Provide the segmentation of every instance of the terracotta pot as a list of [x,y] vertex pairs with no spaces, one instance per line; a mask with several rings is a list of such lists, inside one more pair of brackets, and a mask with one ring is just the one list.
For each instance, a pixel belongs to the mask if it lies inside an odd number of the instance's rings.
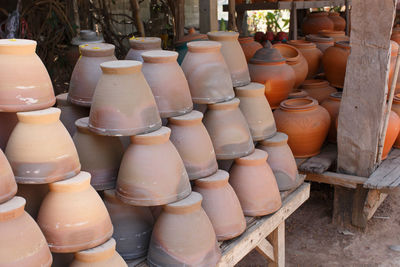
[[145,79],[141,71],[142,63],[136,61],[124,60],[119,61],[112,61],[100,64],[103,73],[96,87],[90,112],[89,123],[89,129],[99,135],[121,136],[129,136],[153,131],[161,127],[161,121],[155,100],[150,88]]
[[295,89],[289,94],[288,99],[299,98],[309,97],[308,93],[305,91],[301,89]]
[[195,186],[193,190],[201,194],[203,198],[202,205],[214,228],[218,241],[228,240],[238,236],[244,232],[246,228],[246,223],[239,200],[230,184],[228,183],[229,175],[226,171],[218,170],[217,173],[205,178],[199,179],[195,181]]
[[[400,118],[400,94],[396,94],[394,97],[391,110],[394,111]],[[396,148],[400,148],[400,136],[398,136],[395,142],[394,147]]]
[[345,31],[339,31],[333,30],[335,31],[327,30],[322,30],[318,33],[320,36],[333,38],[334,42],[345,41],[350,41],[350,37],[346,35]]
[[286,100],[281,103],[280,108],[275,111],[274,115],[278,131],[287,134],[289,138],[288,144],[296,158],[307,158],[319,154],[322,145],[328,133],[331,121],[330,120],[330,116],[327,110],[319,105],[315,99],[307,98],[299,98]]
[[297,88],[303,83],[307,76],[308,72],[308,64],[306,60],[302,54],[298,49],[293,46],[285,44],[276,44],[272,46],[277,49],[285,59],[287,64],[292,67],[296,77],[295,82],[294,88]]
[[279,103],[288,97],[289,94],[295,86],[296,76],[293,68],[286,64],[286,60],[283,58],[278,49],[272,47],[272,46],[269,42],[266,47],[257,51],[249,63],[249,69],[252,82],[257,82],[265,85],[265,95],[272,109],[279,107]]
[[125,60],[133,60],[143,62],[143,59],[141,55],[143,52],[155,50],[162,50],[161,45],[161,39],[157,37],[133,37],[129,39],[129,43],[131,47],[127,54],[125,58]]
[[18,267],[16,266],[32,267],[41,266],[46,267],[50,267],[52,263],[52,257],[45,238],[34,220],[23,210],[26,202],[22,197],[15,197],[4,203],[0,204],[0,234],[1,238],[0,247],[0,266],[9,267]]
[[60,120],[63,124],[70,134],[72,137],[75,133],[76,131],[75,121],[83,117],[88,117],[90,112],[90,108],[81,106],[73,105],[68,101],[67,102],[68,93],[63,93],[65,94],[60,94],[56,96],[57,102],[57,106],[61,111]]
[[101,76],[102,72],[100,66],[101,63],[116,60],[114,53],[116,47],[112,44],[100,43],[95,44],[86,44],[80,46],[80,50],[81,56],[77,62],[72,73],[70,82],[68,98],[71,103],[81,106],[90,107],[92,103],[92,100],[96,86]]
[[331,87],[327,81],[318,79],[311,79],[309,80],[305,80],[301,87],[310,97],[316,99],[321,104],[324,100],[328,99],[331,94],[337,92],[337,90],[333,87]]
[[334,30],[337,31],[344,31],[346,27],[346,20],[340,16],[340,13],[334,12],[329,12],[328,18],[333,22],[334,26]]
[[252,57],[253,57],[257,50],[258,50],[264,47],[260,44],[261,43],[255,41],[254,38],[255,37],[239,37],[239,39],[238,40],[241,46],[245,56],[247,62],[249,62]]
[[316,34],[321,30],[334,30],[334,24],[332,20],[328,17],[328,12],[310,12],[306,17],[303,22],[301,26],[303,35],[312,34]]
[[111,266],[116,267],[128,267],[128,266],[120,255],[116,251],[116,241],[112,238],[105,243],[94,248],[89,249],[75,253],[74,257],[74,261],[71,263],[70,267],[107,267]]
[[233,100],[221,103],[214,104],[210,104],[204,118],[203,122],[211,138],[215,151],[217,159],[232,159],[248,155],[254,151],[254,145],[249,128],[245,118],[239,108],[240,99],[234,98]]
[[90,173],[92,177],[91,180],[91,185],[97,190],[102,190],[115,188],[116,181],[120,164],[123,156],[124,150],[122,143],[118,137],[113,137],[97,135],[90,131],[88,125],[88,117],[84,117],[76,121],[77,132],[75,134],[73,138],[79,157],[82,167],[82,171],[86,171]]
[[14,175],[12,171],[11,167],[7,159],[2,151],[0,149],[0,204],[5,202],[9,200],[14,197],[17,191],[17,185],[15,181]]
[[399,134],[400,130],[400,117],[394,111],[390,111],[388,124],[382,154],[382,160],[386,159]]
[[326,49],[334,45],[334,39],[330,37],[317,35],[313,34],[308,34],[310,35],[306,35],[305,39],[310,42],[315,43],[318,49],[323,53],[324,53]]
[[218,168],[216,157],[212,142],[206,129],[202,122],[203,114],[198,111],[192,111],[192,112],[182,116],[173,117],[169,118],[169,122],[168,126],[171,130],[171,135],[170,139],[178,151],[182,159],[190,180],[194,180],[199,178],[206,177],[216,172]]
[[147,261],[150,267],[157,266],[215,266],[221,257],[221,253],[217,243],[215,233],[212,224],[201,206],[202,196],[196,192],[192,192],[187,198],[164,206],[163,211],[157,220],[152,233]]
[[125,204],[116,197],[115,190],[106,190],[104,193],[104,202],[110,215],[114,228],[113,238],[117,241],[116,251],[126,260],[135,259],[146,255],[148,248],[152,229],[154,222],[154,220],[149,208],[145,207],[137,207]]
[[4,151],[5,149],[10,135],[16,125],[18,121],[16,114],[17,113],[9,112],[0,112],[0,126],[1,124],[0,131],[0,149]]
[[188,83],[182,70],[177,62],[178,53],[171,51],[150,51],[142,53],[142,56],[144,60],[142,71],[153,93],[161,118],[166,118],[185,114],[191,111],[193,107]]
[[221,51],[227,65],[231,74],[232,82],[233,87],[243,86],[250,83],[250,77],[246,59],[245,55],[238,41],[239,33],[235,32],[221,31],[215,31],[207,33],[209,39],[211,40],[220,42],[222,44]]
[[70,66],[74,66],[78,60],[80,56],[79,46],[82,45],[94,43],[104,43],[104,39],[101,33],[95,32],[97,31],[87,30],[80,30],[78,34],[74,37],[73,37],[71,41],[71,45],[67,51],[66,56],[67,62]]
[[290,45],[292,45],[298,49],[302,54],[305,58],[308,64],[308,72],[307,77],[308,79],[312,78],[317,74],[320,67],[321,61],[321,59],[323,55],[321,51],[316,47],[316,44],[307,41],[301,40],[292,40],[287,42]]
[[336,121],[338,118],[340,108],[340,104],[342,95],[342,92],[337,92],[331,94],[328,99],[327,99],[320,105],[323,107],[327,110],[329,114],[331,119],[331,123],[327,138],[328,142],[336,143],[337,141],[337,132]]
[[126,151],[123,157],[117,181],[117,196],[123,201],[131,205],[142,206],[153,206],[162,205],[180,200],[184,198],[190,194],[191,190],[190,184],[186,170],[177,150],[169,139],[171,132],[170,128],[163,127],[160,129],[148,134],[132,136],[131,141],[132,143]]
[[247,216],[263,216],[277,211],[282,205],[278,186],[274,175],[267,161],[268,154],[260,149],[255,149],[254,153],[245,157],[235,159],[235,162],[230,171],[230,177],[229,181],[236,193],[244,213]]
[[[389,74],[388,88],[390,89],[392,82],[394,76],[395,68],[399,46],[395,41],[390,41],[391,45],[390,65]],[[399,77],[397,81],[396,80],[396,92],[400,86],[400,83],[398,86],[397,84],[400,82]]]
[[53,106],[55,103],[55,98],[51,80],[44,65],[35,52],[36,46],[36,41],[21,39],[1,39],[0,44],[0,112],[10,112],[29,111],[43,109]]
[[19,184],[18,187],[17,196],[23,197],[27,202],[25,207],[25,211],[34,219],[36,220],[42,202],[45,197],[49,191],[49,188],[47,184]]
[[181,66],[184,72],[189,85],[191,96],[194,103],[201,104],[214,103],[226,101],[232,99],[234,96],[234,92],[232,86],[232,81],[228,67],[220,51],[221,47],[221,44],[217,42],[207,41],[195,41],[187,44],[188,48],[188,52],[185,57]]
[[76,252],[97,246],[105,242],[112,236],[113,230],[109,214],[100,197],[90,184],[90,174],[86,172],[81,172],[73,178],[62,181],[49,184],[49,192],[43,201],[40,208],[37,221],[45,236],[51,251],[58,253],[65,253]]
[[264,84],[255,83],[251,83],[245,86],[235,88],[236,95],[240,101],[239,107],[247,121],[252,137],[253,141],[258,141],[270,137],[276,133],[276,129],[275,122],[273,117],[272,112],[267,100],[264,95],[265,89]]
[[333,87],[343,88],[344,84],[345,76],[346,71],[347,59],[350,54],[350,46],[349,42],[336,42],[334,46],[327,49],[324,54],[322,58],[322,62],[326,77],[326,78],[330,83]]
[[44,110],[27,112],[17,112],[18,122],[11,135],[8,142],[5,153],[13,170],[17,183],[41,184],[58,181],[72,177],[78,173],[81,169],[77,152],[70,135],[59,120],[61,110],[57,108],[49,108]]
[[175,51],[178,52],[179,56],[178,56],[177,60],[179,64],[182,64],[188,50],[187,44],[192,41],[208,40],[208,38],[206,34],[201,34],[197,32],[196,31],[194,27],[193,27],[189,29],[188,33],[189,34],[184,36],[180,39],[175,42]]

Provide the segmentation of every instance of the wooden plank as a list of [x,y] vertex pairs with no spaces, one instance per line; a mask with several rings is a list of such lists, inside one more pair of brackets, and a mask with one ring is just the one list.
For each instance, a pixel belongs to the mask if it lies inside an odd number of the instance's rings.
[[262,239],[258,244],[256,247],[256,250],[265,258],[269,261],[273,261],[275,260],[274,255],[274,247],[271,245],[272,244],[265,239]]
[[369,190],[364,206],[364,213],[367,220],[371,219],[374,214],[380,205],[381,205],[388,195],[389,194],[383,193],[382,193],[378,190]]
[[203,0],[199,1],[199,5],[200,27],[200,32],[202,33],[206,33],[211,31],[215,31],[219,29],[217,11],[218,11],[217,4],[217,0]]
[[368,180],[364,183],[364,187],[367,188],[374,189],[393,188],[399,185],[400,181],[400,149],[394,149],[388,156],[388,158],[382,162],[382,163],[371,175]]
[[325,172],[321,174],[319,174],[307,173],[306,180],[315,182],[324,183],[328,184],[341,186],[343,187],[355,189],[360,184],[364,184],[365,181],[367,181],[367,178],[363,177],[348,175],[332,172]]
[[334,188],[333,212],[332,217],[332,223],[339,226],[346,226],[351,223],[352,215],[353,198],[354,194],[354,189],[344,187],[335,185]]
[[315,156],[308,159],[298,167],[300,171],[310,173],[318,173],[320,174],[328,170],[336,160],[337,158],[337,146],[333,144],[328,144],[322,148],[321,153]]
[[284,267],[285,265],[285,223],[284,221],[279,224],[279,226],[268,236],[268,240],[271,242],[274,249],[274,261],[269,263],[268,266],[271,267]]
[[358,185],[354,193],[353,197],[352,218],[352,222],[351,220],[352,225],[362,228],[364,228],[367,226],[367,222],[368,220],[366,214],[364,213],[364,209],[365,203],[368,193],[369,190],[365,189],[362,185]]

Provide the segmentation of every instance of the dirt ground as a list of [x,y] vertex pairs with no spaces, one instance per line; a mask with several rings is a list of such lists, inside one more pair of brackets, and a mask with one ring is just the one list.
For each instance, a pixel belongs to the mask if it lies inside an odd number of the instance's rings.
[[[364,266],[400,266],[400,190],[389,195],[369,222],[364,232],[356,229],[340,229],[331,223],[333,195],[333,189],[327,185],[312,184],[310,199],[294,213],[290,216],[286,222],[286,266]],[[241,261],[237,266],[243,267],[254,266],[267,266],[266,261],[254,250]],[[391,250],[388,246],[398,246],[398,251]]]

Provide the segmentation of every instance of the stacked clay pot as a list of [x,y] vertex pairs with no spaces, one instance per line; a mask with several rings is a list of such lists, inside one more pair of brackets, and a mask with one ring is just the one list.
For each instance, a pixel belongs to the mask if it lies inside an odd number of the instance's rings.
[[0,203],[3,203],[9,200],[14,197],[17,192],[17,185],[10,165],[7,159],[2,151],[0,149]]
[[302,32],[304,35],[311,34],[316,34],[321,30],[334,30],[334,23],[328,16],[328,12],[312,12],[307,15],[307,16],[303,22],[301,28],[302,28]]
[[175,42],[175,51],[177,51],[179,55],[177,59],[178,63],[178,64],[182,64],[188,50],[187,44],[193,41],[208,40],[208,38],[206,34],[201,34],[197,32],[196,31],[193,27],[189,29],[188,33],[189,34],[184,36],[180,39]]
[[398,136],[400,131],[400,117],[394,111],[390,111],[389,115],[389,119],[385,137],[384,146],[382,152],[382,160],[386,159]]
[[328,99],[331,94],[337,92],[337,91],[334,87],[330,86],[328,81],[319,79],[309,79],[311,80],[306,80],[302,83],[301,88],[303,90],[312,98],[316,99],[319,103],[321,103],[327,99]]
[[322,58],[322,64],[325,72],[326,78],[330,83],[331,86],[339,88],[343,88],[344,84],[346,70],[347,60],[350,53],[350,46],[349,42],[335,42],[334,46],[327,48]]
[[61,110],[60,120],[66,128],[72,137],[76,132],[75,121],[83,117],[85,117],[89,116],[90,108],[82,106],[74,105],[68,101],[68,93],[63,93],[65,94],[60,94],[56,96],[57,103],[57,107]]
[[337,135],[337,130],[336,125],[339,113],[342,94],[341,92],[337,92],[331,94],[328,99],[327,99],[320,105],[323,107],[327,110],[329,114],[331,119],[331,123],[327,138],[328,142],[336,143]]
[[239,39],[238,40],[242,48],[246,58],[246,61],[249,62],[252,57],[253,57],[257,50],[261,49],[263,47],[260,43],[255,41],[253,37],[239,37]]
[[346,27],[346,20],[340,16],[340,13],[334,12],[330,12],[328,16],[329,19],[333,22],[334,26],[333,30],[338,31],[344,31]]
[[332,46],[334,45],[334,41],[333,38],[325,36],[321,36],[316,34],[308,34],[310,35],[306,35],[305,39],[310,42],[315,43],[318,49],[323,53],[324,53],[327,48]]
[[333,42],[346,41],[350,41],[350,39],[348,35],[347,37],[345,31],[338,31],[334,30],[334,31],[327,30],[323,30],[319,32],[319,35],[323,37],[328,37],[333,39],[335,41]]
[[312,78],[318,73],[320,66],[321,63],[321,59],[323,55],[321,51],[317,48],[316,44],[307,41],[301,40],[292,40],[287,43],[297,48],[302,54],[305,58],[307,62],[308,66],[308,72],[307,77],[308,79]]
[[[396,94],[393,99],[392,107],[391,110],[394,111],[400,118],[400,94]],[[398,136],[395,142],[394,147],[396,148],[400,148],[400,137]]]
[[131,37],[129,40],[130,47],[131,47],[127,54],[125,58],[125,60],[133,60],[143,62],[143,59],[141,55],[143,52],[155,50],[161,50],[161,39],[157,37]]

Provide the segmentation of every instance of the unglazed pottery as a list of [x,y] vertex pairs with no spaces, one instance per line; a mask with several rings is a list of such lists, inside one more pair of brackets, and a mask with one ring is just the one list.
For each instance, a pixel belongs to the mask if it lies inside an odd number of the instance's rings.
[[307,15],[301,26],[303,35],[312,34],[316,34],[321,30],[334,30],[334,23],[332,20],[328,18],[328,12],[312,12]]
[[104,193],[104,203],[110,215],[114,228],[113,238],[116,240],[117,244],[116,251],[126,260],[133,259],[144,256],[147,254],[152,229],[154,222],[153,216],[149,208],[145,207],[138,207],[126,204],[121,201],[117,198],[114,190],[106,190]]
[[274,110],[274,114],[277,130],[288,135],[288,144],[296,158],[305,158],[317,155],[328,133],[331,121],[330,120],[330,116],[327,110],[319,105],[315,99],[309,98],[299,98],[297,99],[290,99],[283,101],[280,105],[280,109]]
[[250,81],[249,71],[247,65],[246,57],[238,41],[239,33],[235,32],[221,31],[216,31],[207,33],[209,39],[211,40],[220,42],[222,45],[221,52],[230,71],[232,80],[232,84],[234,87],[247,85]]
[[131,141],[132,143],[125,152],[122,161],[118,176],[117,185],[117,196],[126,203],[138,206],[153,206],[162,205],[180,200],[184,198],[190,194],[191,190],[190,184],[186,170],[177,150],[169,139],[171,132],[170,128],[162,127],[161,129],[147,134],[132,136]]
[[0,131],[0,149],[4,151],[5,149],[10,135],[16,125],[18,121],[16,113],[12,112],[0,112],[0,126],[1,124]]
[[310,42],[315,43],[318,49],[320,49],[323,54],[327,48],[332,46],[334,45],[334,41],[333,38],[325,36],[322,36],[314,34],[308,34],[310,35],[306,35],[305,39]]
[[305,58],[308,64],[308,71],[307,78],[309,79],[314,77],[318,72],[323,54],[316,46],[316,44],[307,41],[301,40],[292,40],[287,43],[290,45],[292,45],[298,49],[302,54]]
[[175,42],[175,51],[177,51],[179,55],[177,59],[178,63],[182,64],[183,61],[186,54],[188,50],[187,44],[192,41],[208,40],[208,38],[206,34],[201,34],[197,32],[196,31],[193,27],[189,29],[188,33],[189,34],[184,36],[180,39],[176,41]]
[[[396,94],[393,99],[393,101],[391,110],[394,111],[400,118],[400,94]],[[395,142],[394,147],[396,148],[400,148],[400,136],[398,136]]]
[[265,89],[264,85],[259,83],[251,83],[245,86],[235,88],[235,92],[237,97],[240,101],[239,107],[247,121],[252,137],[253,141],[259,141],[264,139],[270,137],[276,133],[276,128],[274,119],[272,113],[271,109],[267,100],[264,95]]
[[36,266],[50,267],[52,263],[52,257],[48,246],[45,237],[36,223],[24,210],[24,208],[26,201],[21,197],[15,197],[4,203],[0,204],[0,234],[1,238],[0,247],[0,266],[9,267],[38,267]]
[[302,98],[307,97],[309,96],[307,92],[301,89],[295,89],[289,94],[288,99],[298,98]]
[[111,61],[100,64],[103,73],[96,87],[90,112],[89,123],[89,129],[99,135],[121,136],[129,136],[153,131],[161,127],[161,121],[155,100],[150,88],[141,71],[142,63],[137,61],[125,60],[119,61]]
[[336,122],[338,118],[340,108],[340,104],[342,95],[342,92],[337,92],[331,94],[328,99],[327,99],[320,105],[323,107],[327,110],[331,118],[331,123],[327,138],[328,142],[336,143],[337,135]]
[[400,130],[400,117],[394,111],[390,111],[388,124],[385,138],[384,145],[382,152],[382,160],[386,159],[399,134]]
[[48,184],[19,184],[18,187],[17,196],[23,197],[26,201],[25,211],[34,219],[36,220],[42,202],[45,197],[49,191],[49,189]]
[[0,112],[10,112],[29,111],[43,109],[53,106],[55,102],[55,98],[52,83],[45,67],[41,60],[35,53],[36,45],[36,41],[23,39],[1,39],[0,44]]
[[204,118],[203,122],[211,138],[215,151],[217,159],[233,159],[247,155],[253,152],[254,146],[249,128],[245,118],[239,108],[240,99],[234,98],[233,100],[221,103],[214,104],[210,104]]
[[247,62],[251,59],[256,52],[258,50],[262,48],[263,47],[259,42],[255,41],[253,37],[239,37],[239,39],[238,40],[242,48]]
[[346,20],[340,16],[340,13],[334,12],[330,12],[328,16],[328,18],[332,21],[334,25],[334,29],[332,30],[339,31],[344,31],[346,27]]
[[178,151],[182,159],[190,180],[192,180],[208,176],[216,172],[218,168],[216,157],[212,142],[206,129],[202,122],[203,116],[201,112],[195,110],[185,115],[169,118],[169,124],[167,125],[171,130],[171,135],[170,139]]
[[79,173],[81,167],[76,149],[70,135],[59,119],[61,110],[57,108],[47,108],[49,109],[27,112],[17,112],[18,122],[8,141],[5,153],[9,161],[14,173],[17,183],[23,183],[40,184],[53,182],[69,178]]
[[246,228],[246,223],[242,209],[239,200],[230,184],[228,183],[229,175],[227,171],[219,170],[215,174],[195,181],[195,186],[193,190],[201,194],[203,198],[202,205],[214,228],[218,241],[229,240],[243,233]]
[[125,60],[133,60],[143,62],[143,59],[141,55],[143,52],[155,50],[161,50],[161,39],[157,37],[133,37],[129,39],[130,49],[127,54],[125,58]]
[[188,51],[181,66],[188,82],[192,99],[194,103],[201,104],[215,103],[229,100],[234,97],[234,92],[232,86],[232,81],[228,67],[220,51],[221,47],[221,43],[210,41],[195,41],[187,44],[188,48]]
[[163,51],[150,51],[142,53],[142,56],[144,61],[142,69],[143,74],[153,93],[161,118],[166,118],[186,114],[192,110],[193,106],[188,83],[182,70],[177,61],[178,53],[173,51]]
[[328,99],[331,94],[337,92],[337,91],[334,87],[330,86],[328,81],[319,79],[311,79],[309,80],[305,80],[301,86],[301,89],[305,91],[310,97],[316,99],[321,104],[324,100]]
[[0,204],[9,200],[14,197],[17,191],[17,185],[15,181],[14,175],[12,171],[11,167],[7,159],[2,151],[0,149]]
[[73,140],[77,150],[82,167],[81,166],[82,171],[88,171],[91,175],[91,185],[97,190],[102,190],[115,188],[116,181],[120,164],[123,156],[124,150],[121,140],[117,137],[97,135],[90,131],[88,125],[88,117],[84,117],[76,121],[77,132],[74,134]]
[[328,48],[325,52],[322,58],[322,62],[326,77],[326,78],[330,83],[333,87],[343,88],[344,84],[346,70],[347,60],[350,53],[350,46],[349,42],[336,42],[334,46]]
[[57,103],[57,107],[61,110],[60,120],[72,137],[75,134],[76,130],[75,121],[83,117],[87,117],[89,116],[90,108],[81,106],[73,105],[67,100],[68,96],[68,93],[63,93],[65,94],[60,94],[56,96]]
[[81,56],[77,62],[72,73],[69,89],[69,93],[68,95],[69,101],[76,105],[90,107],[92,102],[93,95],[97,84],[101,76],[102,72],[99,65],[104,62],[116,60],[116,58],[114,54],[115,46],[111,44],[101,43],[97,43],[95,44],[86,44],[80,46],[80,50]]
[[230,175],[229,182],[235,191],[245,215],[248,216],[263,216],[277,211],[282,206],[281,198],[276,180],[273,172],[267,162],[268,154],[262,150],[256,149],[251,155],[244,157],[235,159],[235,162],[230,171]]
[[192,192],[187,198],[164,206],[163,211],[157,220],[152,233],[147,261],[150,267],[163,266],[197,266],[202,267],[215,266],[221,257],[221,253],[216,240],[216,236],[212,225],[207,215],[201,206],[202,196],[196,192]]

